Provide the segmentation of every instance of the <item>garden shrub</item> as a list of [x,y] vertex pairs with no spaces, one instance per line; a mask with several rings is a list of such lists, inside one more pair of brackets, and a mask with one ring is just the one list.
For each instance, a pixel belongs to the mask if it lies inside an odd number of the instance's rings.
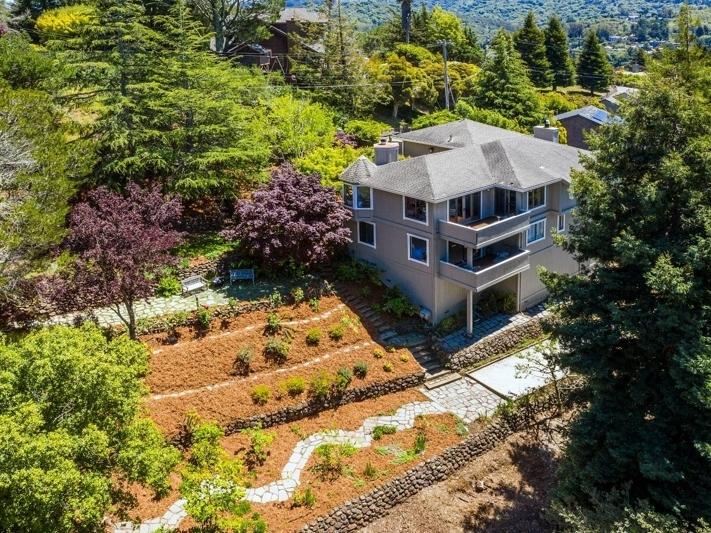
[[266,385],[257,385],[252,389],[251,394],[252,399],[255,404],[262,405],[266,403],[270,395],[270,388]]
[[450,334],[459,329],[460,325],[460,319],[458,314],[454,314],[445,318],[439,323],[437,327],[441,335],[446,335]]
[[248,344],[243,346],[238,350],[237,355],[235,362],[235,367],[239,367],[244,373],[248,372],[251,363],[254,357],[255,353],[254,348],[251,344]]
[[189,314],[185,311],[177,311],[168,318],[168,322],[170,326],[175,327],[181,326],[186,324]]
[[376,426],[373,430],[372,436],[373,440],[380,440],[382,437],[382,435],[387,435],[396,433],[397,429],[395,426]]
[[312,470],[320,475],[321,479],[335,479],[343,473],[343,460],[355,454],[357,450],[352,444],[321,444],[315,448],[314,453],[317,460]]
[[212,313],[207,307],[203,307],[196,311],[195,317],[198,324],[201,328],[205,329],[209,328],[210,324],[212,323],[213,317]]
[[408,362],[409,360],[409,356],[405,354],[401,354],[399,358],[401,362]]
[[267,342],[264,348],[264,354],[267,359],[274,359],[278,361],[282,361],[286,359],[290,350],[291,345],[288,341],[271,337]]
[[270,313],[267,317],[267,324],[266,329],[268,333],[273,334],[277,333],[281,328],[281,319],[278,314],[274,313]]
[[383,365],[383,370],[386,372],[392,372],[393,370],[393,366],[391,362],[385,362]]
[[284,383],[284,391],[291,396],[297,396],[304,392],[306,388],[306,383],[304,378],[299,376],[295,376],[288,379]]
[[392,130],[391,126],[385,123],[369,119],[363,120],[355,119],[347,122],[344,126],[345,133],[355,136],[359,146],[371,146],[380,140],[383,133]]
[[320,371],[311,378],[309,393],[316,398],[321,398],[327,396],[330,391],[333,380],[329,374],[323,371]]
[[376,359],[380,359],[384,357],[384,353],[382,349],[378,348],[376,349],[374,349],[373,354]]
[[169,297],[181,294],[182,292],[182,285],[179,280],[172,276],[165,276],[159,280],[156,286],[155,291],[156,296],[163,297]]
[[295,287],[297,288],[292,289],[291,294],[294,300],[294,303],[298,305],[299,304],[303,302],[305,298],[305,294],[303,288],[299,287]]
[[345,333],[344,330],[343,326],[339,324],[340,325],[335,325],[330,328],[329,332],[329,336],[332,340],[337,341],[342,339]]
[[318,313],[319,312],[320,300],[317,298],[311,298],[309,301],[309,305],[313,311]]
[[251,468],[258,466],[262,466],[265,462],[269,453],[268,449],[277,436],[276,432],[267,432],[263,431],[261,421],[253,428],[242,429],[240,433],[249,437],[250,441],[250,446],[245,454],[245,463]]
[[385,302],[382,307],[382,310],[390,313],[399,318],[405,315],[411,316],[419,313],[419,307],[410,302],[407,296],[398,285],[395,285],[387,289],[384,296]]
[[363,470],[363,476],[372,481],[373,480],[377,477],[377,470],[373,464],[369,461],[368,461],[365,466]]
[[418,431],[416,435],[412,451],[417,455],[421,454],[425,451],[426,443],[426,436],[424,432]]
[[335,379],[334,385],[337,391],[344,391],[352,380],[353,373],[350,368],[346,367],[342,367],[338,369]]
[[306,343],[310,346],[314,346],[318,345],[322,337],[322,332],[316,328],[308,330],[306,338]]
[[362,282],[366,281],[378,286],[382,284],[380,280],[380,272],[377,267],[355,259],[351,259],[336,267],[336,279],[343,282]]
[[359,378],[363,380],[366,376],[368,371],[368,363],[363,361],[359,361],[354,364],[353,371],[354,375]]
[[307,488],[303,491],[297,489],[294,493],[292,506],[295,507],[312,507],[316,502],[316,498],[314,492],[309,488]]
[[280,292],[275,292],[268,296],[268,300],[273,307],[279,307],[283,305],[283,298]]

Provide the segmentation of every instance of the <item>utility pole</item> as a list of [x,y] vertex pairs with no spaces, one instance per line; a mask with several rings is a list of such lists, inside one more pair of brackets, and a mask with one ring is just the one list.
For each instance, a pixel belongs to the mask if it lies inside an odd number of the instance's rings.
[[436,43],[441,45],[443,50],[444,70],[444,78],[445,100],[445,106],[447,111],[451,110],[450,109],[450,102],[449,100],[450,92],[448,75],[447,62],[447,46],[452,44],[452,40],[441,40]]

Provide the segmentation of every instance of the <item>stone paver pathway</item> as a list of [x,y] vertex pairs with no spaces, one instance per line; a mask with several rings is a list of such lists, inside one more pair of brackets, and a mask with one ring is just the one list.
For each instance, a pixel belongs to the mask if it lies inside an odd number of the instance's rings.
[[[316,433],[297,443],[288,462],[282,470],[280,479],[258,488],[246,489],[245,500],[263,503],[286,501],[291,498],[296,488],[300,483],[300,475],[314,450],[322,444],[350,444],[358,448],[371,446],[373,429],[380,425],[395,426],[400,431],[413,427],[417,415],[437,414],[448,412],[445,407],[436,402],[414,402],[400,407],[393,415],[383,415],[367,418],[361,427],[354,431],[339,430]],[[129,522],[117,524],[113,533],[153,533],[161,528],[174,529],[187,514],[184,508],[186,501],[181,499],[174,503],[162,517],[151,519],[135,527]]]
[[456,414],[468,423],[472,422],[482,415],[491,415],[502,402],[502,398],[485,387],[471,379],[464,378],[431,390],[420,387],[420,391],[433,401],[445,407],[448,411]]

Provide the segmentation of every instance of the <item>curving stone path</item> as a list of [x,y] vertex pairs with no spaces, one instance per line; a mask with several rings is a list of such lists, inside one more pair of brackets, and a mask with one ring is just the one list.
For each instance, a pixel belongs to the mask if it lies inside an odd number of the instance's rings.
[[[393,415],[382,415],[367,418],[361,426],[355,431],[334,430],[314,434],[297,443],[289,460],[282,470],[280,479],[258,488],[248,488],[244,499],[259,503],[280,502],[290,499],[300,482],[300,475],[316,447],[323,444],[350,444],[358,448],[371,446],[373,429],[380,425],[394,426],[400,431],[412,428],[418,415],[437,414],[448,412],[448,409],[437,402],[415,402],[401,406]],[[151,519],[135,527],[131,522],[119,523],[113,533],[153,533],[161,528],[174,530],[187,515],[184,508],[186,501],[182,499],[175,502],[162,517]]]

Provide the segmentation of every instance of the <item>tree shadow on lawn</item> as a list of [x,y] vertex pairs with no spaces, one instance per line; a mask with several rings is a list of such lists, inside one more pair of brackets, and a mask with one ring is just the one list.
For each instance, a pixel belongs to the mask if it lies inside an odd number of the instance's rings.
[[463,531],[495,533],[540,533],[549,532],[553,529],[543,516],[549,507],[551,490],[556,486],[554,474],[558,463],[544,442],[536,439],[532,433],[526,435],[525,440],[519,440],[509,445],[508,460],[516,469],[520,479],[505,480],[485,489],[490,495],[483,498],[479,494],[476,508],[462,519]]

